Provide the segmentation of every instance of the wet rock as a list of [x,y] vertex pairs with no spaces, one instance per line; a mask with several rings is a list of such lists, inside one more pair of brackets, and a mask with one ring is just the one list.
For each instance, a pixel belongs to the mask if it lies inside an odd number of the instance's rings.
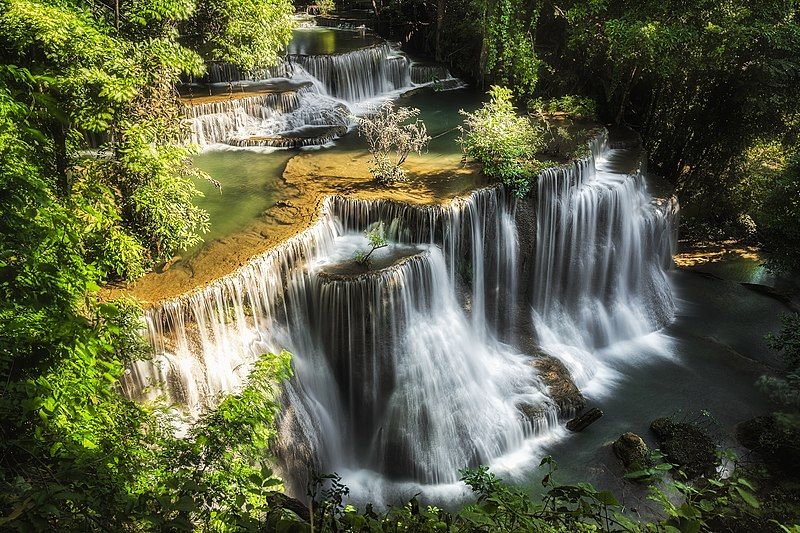
[[800,428],[773,415],[767,415],[754,418],[741,423],[736,428],[736,438],[744,447],[756,453],[775,476],[800,476]]
[[621,461],[626,468],[630,470],[639,470],[653,466],[653,462],[650,456],[650,451],[647,445],[639,435],[631,432],[626,432],[619,437],[612,445],[613,452]]
[[740,284],[747,289],[780,302],[793,312],[800,312],[800,307],[793,301],[792,296],[773,287],[765,285],[752,283],[743,283]]
[[574,432],[580,432],[599,419],[603,416],[603,412],[597,408],[592,408],[569,421],[566,425],[567,429]]
[[517,404],[516,407],[524,416],[524,417],[533,422],[533,421],[540,420],[544,414],[544,411],[541,406],[531,405],[533,404],[522,403],[524,404]]
[[654,420],[649,426],[659,443],[659,447],[670,463],[678,465],[686,475],[689,480],[701,476],[710,476],[714,474],[718,463],[716,451],[716,444],[713,439],[705,430],[689,422],[676,422],[668,416]]
[[533,365],[536,369],[542,382],[547,385],[549,394],[558,407],[561,414],[570,416],[583,410],[586,406],[586,401],[572,379],[567,369],[562,362],[553,357],[542,354],[534,360]]

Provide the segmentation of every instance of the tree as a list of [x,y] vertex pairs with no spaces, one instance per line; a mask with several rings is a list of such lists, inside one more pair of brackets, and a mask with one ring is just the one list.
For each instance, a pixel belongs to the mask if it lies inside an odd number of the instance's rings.
[[406,180],[406,175],[402,166],[410,153],[421,153],[430,140],[424,123],[420,120],[409,121],[415,119],[419,114],[419,109],[404,107],[396,108],[391,101],[387,101],[378,108],[375,113],[359,119],[359,134],[366,139],[371,156],[370,172],[379,183],[388,184]]
[[272,66],[280,61],[282,53],[291,37],[294,24],[292,17],[294,10],[291,0],[202,0],[197,2],[197,8],[190,20],[186,23],[185,40],[193,48],[199,51],[204,58],[233,64],[243,70],[250,70]]
[[519,196],[524,196],[530,189],[532,181],[541,167],[541,163],[535,159],[534,155],[544,144],[543,129],[535,125],[526,117],[518,116],[512,101],[513,94],[510,89],[493,85],[489,90],[490,100],[480,109],[471,113],[462,110],[461,114],[465,117],[464,125],[460,127],[461,135],[459,141],[466,156],[482,163],[486,175],[499,179],[508,186]]
[[370,248],[368,252],[358,251],[355,256],[357,262],[363,266],[368,268],[369,264],[370,256],[378,249],[388,246],[388,241],[386,240],[384,226],[383,222],[380,222],[374,227],[365,231],[365,235],[368,241]]
[[638,3],[635,9],[618,0],[603,2],[572,1],[564,15],[569,60],[553,60],[552,77],[564,77],[559,66],[576,71],[572,78],[581,78],[600,99],[606,120],[631,124],[641,132],[653,163],[651,169],[677,185],[687,217],[708,221],[708,226],[743,233],[748,229],[739,224],[744,208],[735,204],[745,178],[738,170],[747,152],[759,143],[779,141],[787,150],[795,145],[800,101],[796,96],[800,73],[800,13],[797,3],[774,0],[747,2],[742,0],[685,2],[649,1]]

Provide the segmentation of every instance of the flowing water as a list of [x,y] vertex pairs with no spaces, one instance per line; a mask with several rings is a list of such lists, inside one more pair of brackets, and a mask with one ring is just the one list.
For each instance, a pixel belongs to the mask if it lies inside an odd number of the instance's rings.
[[[725,422],[763,406],[763,399],[734,403],[734,390],[753,396],[752,381],[760,363],[747,357],[764,347],[731,318],[756,311],[770,317],[771,305],[731,289],[709,288],[707,279],[670,272],[677,228],[677,203],[672,197],[652,198],[638,147],[599,135],[590,143],[587,157],[540,174],[536,193],[520,201],[494,185],[443,205],[413,206],[397,202],[333,196],[324,201],[316,225],[203,289],[152,308],[146,316],[148,335],[157,352],[155,360],[133,364],[123,386],[130,396],[145,400],[161,392],[194,415],[241,386],[253,361],[264,351],[292,351],[295,376],[286,386],[276,449],[288,486],[301,493],[310,470],[341,473],[355,501],[398,502],[420,492],[439,503],[456,502],[466,494],[457,470],[485,463],[503,476],[524,483],[546,452],[566,457],[568,474],[585,479],[584,469],[602,470],[607,458],[594,456],[611,437],[640,426],[672,405],[727,410]],[[232,139],[253,125],[290,124],[307,95],[352,110],[373,99],[391,96],[440,71],[430,65],[413,69],[408,59],[384,43],[359,43],[360,36],[348,35],[341,55],[324,30],[310,29],[313,38],[290,47],[292,87],[305,87],[269,111],[244,109],[242,122],[213,134]],[[212,174],[240,166],[230,202],[251,216],[270,201],[269,165],[282,166],[275,154],[231,151],[197,158]],[[534,366],[544,356],[561,360],[586,396],[609,413],[588,432],[568,438],[562,422],[574,412],[560,407]],[[438,118],[445,134],[432,143],[432,157],[454,151],[451,127],[458,122],[459,97],[443,96],[423,111],[423,118]],[[382,223],[391,245],[376,251],[368,269],[355,262],[353,254],[368,247],[363,231]],[[741,305],[702,325],[724,303],[710,299],[724,292]],[[355,149],[356,141],[349,135],[331,150]],[[753,333],[775,325],[766,318],[747,330]],[[221,114],[235,121],[239,111],[222,110]],[[220,203],[217,218],[232,206]],[[708,388],[718,377],[725,387]]]
[[[368,33],[327,28],[310,27],[297,29],[281,64],[266,71],[246,75],[231,72],[230,68],[210,71],[208,86],[193,86],[191,104],[187,116],[192,141],[203,147],[218,145],[280,148],[324,145],[341,136],[355,125],[354,116],[369,112],[378,102],[418,86],[438,81],[453,82],[452,78],[445,68],[427,63],[416,64],[398,49]],[[211,98],[201,97],[207,91]]]

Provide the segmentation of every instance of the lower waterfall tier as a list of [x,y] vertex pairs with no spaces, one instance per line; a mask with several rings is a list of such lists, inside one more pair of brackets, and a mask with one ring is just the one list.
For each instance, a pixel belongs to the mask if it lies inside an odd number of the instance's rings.
[[[533,359],[474,330],[457,296],[459,290],[451,285],[445,258],[438,247],[427,245],[411,256],[407,250],[380,250],[375,254],[397,258],[392,265],[365,273],[331,276],[324,268],[312,267],[307,284],[296,292],[298,310],[290,324],[291,331],[305,331],[302,352],[296,351],[297,380],[289,388],[294,415],[283,429],[282,441],[288,448],[305,441],[322,471],[367,469],[394,479],[413,480],[429,484],[456,482],[459,468],[486,463],[506,452],[518,448],[526,437],[554,425],[557,413],[534,369]],[[341,236],[335,246],[351,249],[354,242],[367,242],[362,235]],[[333,431],[321,432],[307,428],[322,428],[324,420],[332,423]],[[536,409],[538,416],[526,417],[518,406]],[[302,416],[306,423],[298,423],[297,416]]]

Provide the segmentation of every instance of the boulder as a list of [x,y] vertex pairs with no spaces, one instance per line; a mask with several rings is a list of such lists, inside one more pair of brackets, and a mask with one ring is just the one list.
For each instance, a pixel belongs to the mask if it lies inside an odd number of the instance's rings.
[[577,416],[568,422],[565,427],[569,430],[575,432],[580,432],[603,416],[603,412],[597,408],[592,408]]
[[757,453],[775,477],[791,477],[800,475],[800,427],[773,415],[767,415],[754,418],[740,423],[736,428],[736,438],[744,447]]
[[613,452],[621,461],[626,468],[630,470],[641,470],[653,466],[653,461],[650,455],[650,451],[647,445],[639,435],[631,432],[626,432],[619,437],[612,445]]
[[548,388],[548,393],[558,407],[561,414],[568,416],[581,412],[586,407],[586,401],[572,379],[568,371],[562,362],[552,356],[540,355],[532,363],[538,372],[540,379]]
[[706,431],[694,424],[687,422],[677,422],[668,417],[655,419],[649,427],[656,437],[661,451],[669,462],[680,467],[690,480],[702,476],[710,476],[714,474],[719,461],[716,452],[716,444],[714,440]]

